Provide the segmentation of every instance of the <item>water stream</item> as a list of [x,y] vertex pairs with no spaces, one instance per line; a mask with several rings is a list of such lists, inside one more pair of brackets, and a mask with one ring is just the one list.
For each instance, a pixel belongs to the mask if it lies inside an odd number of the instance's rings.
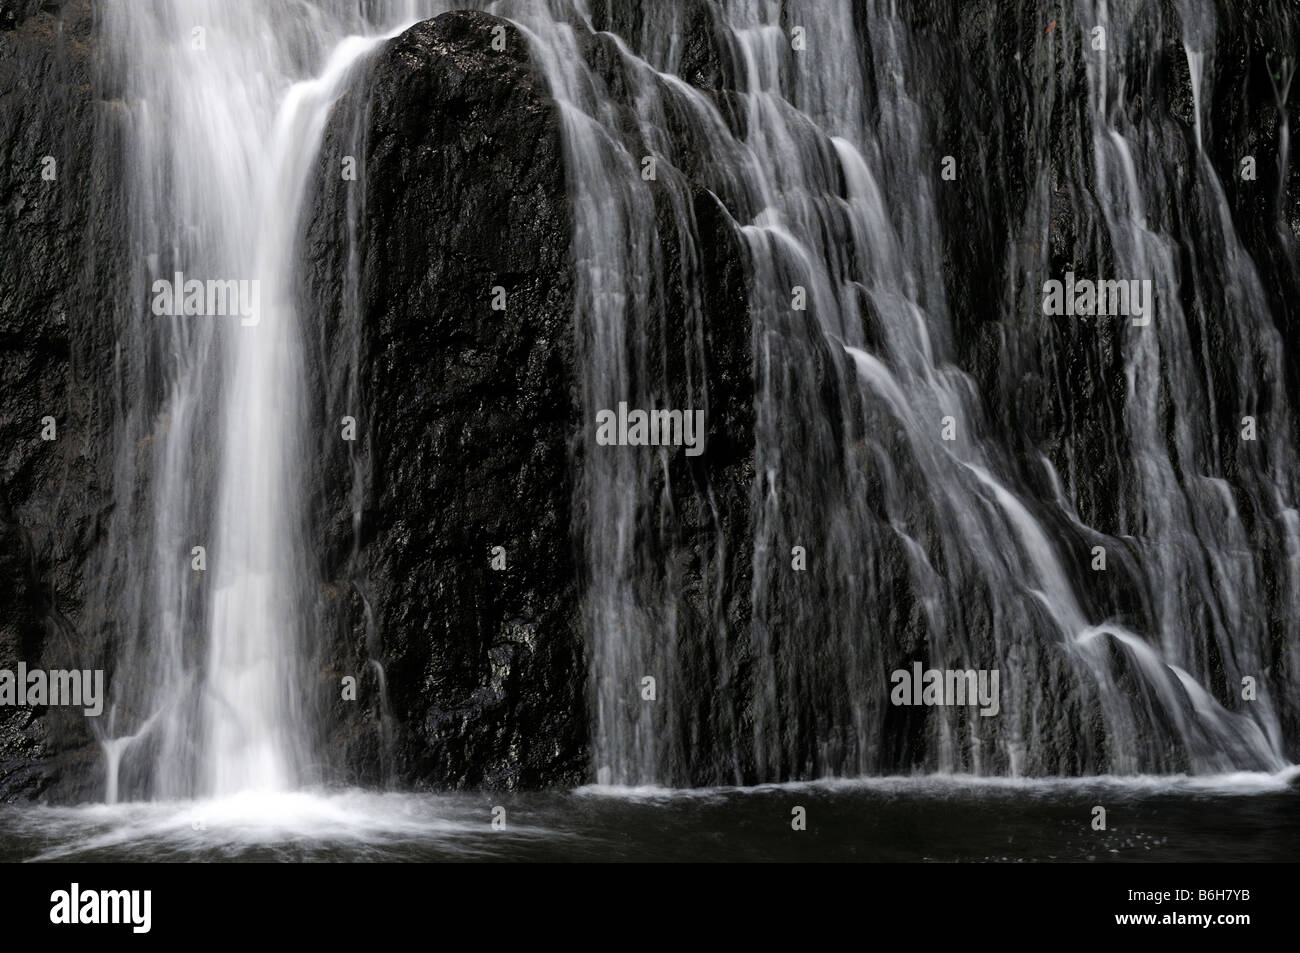
[[[592,781],[613,790],[706,788],[913,773],[966,777],[1145,776],[1253,777],[1273,795],[1285,788],[1284,715],[1300,696],[1300,528],[1297,459],[1281,336],[1205,145],[1217,23],[1209,0],[1179,0],[1175,25],[1130,3],[1073,0],[1057,30],[1016,68],[1042,101],[1020,128],[994,127],[991,136],[1024,135],[1024,206],[1014,208],[992,174],[975,187],[1010,219],[994,375],[1007,389],[991,398],[962,348],[962,314],[946,282],[943,153],[929,109],[948,83],[912,19],[887,0],[719,0],[706,6],[647,1],[622,32],[599,33],[612,58],[593,66],[587,34],[610,23],[581,0],[489,4],[521,29],[558,109],[573,213],[574,325],[584,420],[619,404],[712,412],[700,202],[716,206],[744,252],[754,394],[748,629],[738,634],[719,595],[732,553],[720,528],[704,561],[705,619],[682,616],[687,553],[667,448],[639,454],[604,452],[586,427],[577,487],[592,717]],[[95,604],[119,651],[101,732],[110,813],[86,817],[89,842],[48,847],[49,856],[116,851],[111,817],[183,852],[187,825],[317,825],[383,841],[437,828],[424,801],[361,793],[323,795],[315,740],[312,528],[308,524],[308,368],[319,342],[297,299],[296,252],[306,191],[330,111],[384,39],[452,4],[332,0],[111,0],[102,5],[107,71],[124,102],[134,323],[118,347],[117,374],[148,399],[120,408],[116,500]],[[1125,385],[1109,417],[1124,494],[1101,508],[1089,497],[1090,462],[1038,428],[1020,385],[1056,379],[1066,336],[1040,309],[1061,196],[1103,276],[1152,281],[1157,311],[1148,325],[1120,320],[1103,346],[1118,353]],[[999,718],[956,707],[930,711],[904,755],[888,744],[890,672],[919,660],[929,668],[1001,670]],[[1181,36],[1192,97],[1193,134],[1131,100],[1154,81],[1132,68],[1133,54],[1170,28]],[[155,280],[256,281],[255,316],[148,315]],[[685,43],[703,8],[736,93],[725,99],[683,81]],[[1050,161],[1050,116],[1064,117],[1077,141],[1078,179],[1064,184]],[[1100,546],[1137,595],[1120,608],[1085,577]],[[1085,62],[1087,100],[1064,103],[1056,78],[1062,56]],[[664,341],[655,309],[671,292],[684,300],[681,340]],[[1248,416],[1276,429],[1265,451],[1222,425]],[[382,637],[367,623],[370,664],[383,685]],[[636,704],[637,680],[657,676],[661,702]],[[719,696],[707,713],[686,688],[704,678]],[[352,457],[354,528],[362,511],[360,463]],[[55,812],[14,834],[39,843]],[[962,153],[959,176],[980,176],[977,158]],[[1242,700],[1244,678],[1258,680],[1258,698]],[[794,547],[806,550],[807,570],[792,570]],[[1104,49],[1091,48],[1097,23],[1106,24]]]

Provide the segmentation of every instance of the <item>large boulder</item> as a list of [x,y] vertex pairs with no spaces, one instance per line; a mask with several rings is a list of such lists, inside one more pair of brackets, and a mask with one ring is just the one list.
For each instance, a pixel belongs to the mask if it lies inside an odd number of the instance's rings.
[[[305,234],[306,292],[331,347],[319,371],[331,418],[321,422],[332,438],[318,496],[318,520],[328,541],[322,614],[332,632],[328,673],[362,677],[359,705],[337,699],[330,720],[331,751],[349,779],[449,785],[533,786],[581,779],[585,765],[585,671],[577,617],[568,448],[575,416],[569,219],[557,112],[513,27],[504,51],[491,50],[492,28],[505,22],[477,13],[452,13],[418,24],[388,44],[336,110],[321,148],[317,189]],[[355,475],[336,421],[346,415],[359,421]],[[353,554],[354,478],[364,483],[358,554]],[[351,405],[337,367],[355,360],[358,385]],[[359,286],[346,295],[349,253],[359,262]],[[346,155],[358,161],[355,182],[342,174]],[[350,246],[347,220],[360,209],[360,226]],[[382,663],[388,708],[383,705],[379,673],[370,660]]]

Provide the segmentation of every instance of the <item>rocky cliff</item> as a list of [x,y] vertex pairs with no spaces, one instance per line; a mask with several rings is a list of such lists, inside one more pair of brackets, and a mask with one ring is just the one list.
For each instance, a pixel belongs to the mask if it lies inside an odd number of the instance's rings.
[[[508,26],[504,50],[492,49],[493,29],[507,23],[482,13],[452,13],[417,25],[387,44],[357,77],[327,129],[302,226],[301,282],[319,447],[311,507],[319,551],[318,637],[325,780],[438,787],[533,787],[590,781],[587,648],[580,627],[585,579],[575,487],[583,471],[570,211],[559,115],[519,33]],[[0,665],[70,666],[113,657],[112,633],[96,623],[87,598],[113,499],[114,436],[122,408],[156,396],[121,392],[116,343],[123,318],[122,182],[114,92],[98,58],[90,0],[0,0],[0,220],[6,252],[0,256]],[[1113,330],[1099,324],[1019,345],[1025,301],[1006,296],[1012,273],[1046,248],[1052,270],[1095,271],[1108,254],[1083,136],[1084,70],[1047,38],[1080,25],[1038,16],[1042,4],[990,3],[969,14],[939,2],[911,7],[914,52],[936,80],[926,119],[935,154],[957,154],[964,170],[942,201],[944,283],[955,320],[953,358],[977,383],[987,414],[1046,513],[1053,502],[1035,455],[1041,451],[1064,473],[1075,457],[1097,461],[1076,489],[1081,519],[1106,533],[1121,533],[1123,368]],[[678,725],[710,725],[717,737],[677,737],[691,779],[703,781],[746,727],[752,549],[753,391],[745,254],[721,203],[696,180],[692,130],[669,128],[664,139],[686,181],[703,312],[702,354],[712,405],[706,455],[674,458],[666,478],[673,494],[647,506],[661,544],[692,555],[671,580],[681,594],[678,656],[695,712]],[[1207,152],[1293,354],[1300,318],[1294,244],[1300,234],[1299,162],[1279,181],[1269,169],[1283,142],[1269,76],[1295,48],[1294,22],[1275,4],[1224,5],[1203,117]],[[0,799],[100,797],[99,753],[79,716],[0,707]],[[1191,84],[1179,37],[1165,29],[1158,49],[1132,51],[1151,66],[1137,95],[1165,117],[1154,143],[1173,170],[1194,162]],[[735,63],[704,2],[684,4],[680,73],[740,130]],[[649,334],[676,343],[689,334],[677,209],[657,207],[666,289]],[[630,89],[608,35],[581,40],[617,106],[630,113]],[[1096,614],[1122,616],[1138,603],[1121,566],[1086,593]],[[596,26],[645,43],[636,4],[593,3]],[[880,730],[890,758],[906,767],[917,753],[918,724],[892,720]],[[901,582],[895,601],[900,641],[916,617]],[[681,380],[681,348],[664,348],[663,379]],[[1258,157],[1261,178],[1249,183],[1233,173],[1243,154]],[[1173,233],[1193,234],[1204,221],[1172,222]],[[44,417],[54,417],[58,439],[42,440]],[[356,420],[356,440],[342,439],[345,416]],[[344,678],[358,679],[356,701],[344,697]],[[884,554],[904,579],[903,553]],[[1294,360],[1287,385],[1300,401]]]
[[[32,667],[75,667],[98,655],[97,634],[83,613],[88,576],[110,501],[105,492],[113,454],[113,309],[121,215],[117,146],[111,106],[97,83],[93,11],[89,0],[61,3],[0,3],[0,229],[6,251],[0,257],[0,445],[4,448],[0,482],[0,669],[14,669],[20,660]],[[82,794],[99,758],[80,712],[0,707],[0,799],[39,797],[60,783],[66,797]]]

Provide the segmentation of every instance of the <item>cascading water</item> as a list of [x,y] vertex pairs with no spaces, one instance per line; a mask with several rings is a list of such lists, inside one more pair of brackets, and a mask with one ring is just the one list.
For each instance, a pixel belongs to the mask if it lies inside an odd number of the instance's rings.
[[[295,302],[295,246],[299,208],[326,118],[359,61],[385,39],[356,3],[308,4],[187,0],[177,3],[108,3],[103,12],[112,49],[106,69],[124,91],[133,210],[131,247],[138,263],[120,372],[147,382],[135,392],[156,395],[156,404],[122,408],[118,498],[132,502],[115,515],[103,601],[121,644],[103,740],[109,763],[108,797],[225,795],[247,790],[287,791],[312,778],[312,707],[307,666],[315,651],[305,609],[311,577],[304,504],[305,411],[302,321]],[[257,288],[254,314],[157,316],[146,313],[153,281],[176,273],[198,280],[244,281]],[[387,29],[414,20],[414,8],[405,3],[368,11]],[[150,478],[147,500],[131,490],[142,460]]]
[[[879,0],[162,0],[0,4],[0,127],[14,132],[0,218],[35,245],[0,263],[6,434],[52,403],[60,434],[13,444],[0,509],[0,566],[17,576],[0,617],[0,802],[0,827],[0,859],[699,859],[914,859],[1293,859],[1300,713],[1300,462],[1297,440],[1300,215],[1289,147],[1298,20],[1287,0],[1005,0],[976,4]],[[106,705],[11,701],[10,662],[104,667]],[[1150,283],[1154,308],[1137,315],[1052,314],[1046,289],[1066,276]],[[619,408],[703,417],[704,446],[601,440],[598,418]],[[1001,675],[986,703],[895,696],[894,677],[927,670]],[[114,289],[103,326],[86,321],[71,291]],[[1115,832],[1095,823],[1098,803],[1123,814]],[[111,377],[102,413],[84,398]],[[85,209],[88,239],[68,233]]]
[[[1300,533],[1293,440],[1275,438],[1264,455],[1222,428],[1234,414],[1292,420],[1269,301],[1238,237],[1204,144],[1215,22],[1210,4],[1183,0],[1176,11],[1193,95],[1193,139],[1133,108],[1130,56],[1170,27],[1159,11],[1078,0],[1019,65],[1018,80],[1043,100],[1019,130],[1000,114],[993,141],[1024,133],[1023,206],[991,175],[974,191],[1011,226],[998,287],[1006,316],[987,368],[971,367],[947,274],[942,152],[925,105],[943,97],[921,29],[892,3],[754,0],[630,5],[514,1],[488,6],[518,23],[558,105],[570,184],[583,436],[577,496],[585,574],[582,624],[589,648],[595,777],[603,783],[730,783],[913,770],[1023,775],[1275,769],[1282,765],[1284,702],[1300,666]],[[295,280],[299,209],[327,118],[361,61],[392,31],[452,3],[106,3],[107,73],[122,92],[135,268],[117,373],[148,399],[121,407],[116,498],[98,604],[118,650],[103,733],[110,799],[290,790],[314,779],[310,544],[304,495],[310,445],[305,346]],[[710,307],[699,287],[707,251],[700,209],[718,210],[743,250],[754,391],[748,545],[738,553],[721,527],[715,486],[694,487],[707,545],[686,533],[673,454],[596,446],[591,421],[617,405],[713,412],[723,399],[710,379]],[[1087,459],[1037,431],[1019,385],[1058,377],[1062,338],[1039,310],[1062,193],[1098,269],[1153,281],[1159,312],[1149,327],[1125,325],[1083,347],[1122,354],[1123,403],[1107,422],[1126,491],[1109,512],[1095,503]],[[910,714],[889,705],[890,672],[919,661],[928,668],[1001,670],[1000,716],[987,720],[955,707]],[[256,324],[228,317],[142,315],[154,280],[174,275],[260,282]],[[704,34],[733,90],[705,91],[682,79]],[[1122,601],[1084,575],[1093,546],[1105,549],[1135,595]],[[1048,162],[1058,114],[1076,139],[1073,178]],[[747,579],[745,619],[728,609],[723,578],[738,560]],[[1085,61],[1087,97],[1072,104],[1057,75],[1073,58]],[[364,480],[350,448],[356,562]],[[382,643],[367,620],[369,660],[383,685]],[[1259,699],[1242,706],[1236,686],[1257,676]],[[703,593],[686,592],[693,560],[703,566]],[[1229,385],[1210,373],[1209,347],[1231,372]],[[660,684],[655,705],[637,695],[647,674]],[[356,349],[341,390],[356,400]],[[661,313],[669,300],[681,302],[672,336]],[[1087,49],[1097,23],[1107,26],[1105,49]],[[1174,171],[1166,156],[1185,147],[1185,166]],[[959,155],[969,177],[982,160]]]
[[[1007,339],[995,370],[1005,385],[1053,376],[1053,335],[1038,292],[1052,275],[1047,243],[1057,179],[1046,158],[1059,58],[1085,58],[1090,98],[1072,130],[1080,137],[1078,190],[1092,182],[1100,217],[1082,223],[1114,276],[1152,280],[1159,309],[1150,327],[1122,326],[1103,346],[1122,352],[1127,385],[1113,443],[1133,450],[1117,519],[1102,529],[1078,517],[1089,465],[1066,449],[1001,444],[975,380],[957,366],[955,317],[945,282],[938,144],[921,103],[943,99],[913,23],[893,3],[736,0],[709,5],[646,4],[635,11],[514,4],[561,109],[571,180],[585,420],[621,401],[651,409],[673,392],[709,410],[694,322],[709,319],[690,273],[699,233],[691,189],[700,185],[724,204],[748,249],[755,388],[752,611],[748,645],[729,640],[721,610],[694,631],[681,627],[681,550],[667,481],[669,450],[636,456],[597,445],[587,429],[580,496],[589,583],[585,621],[592,662],[596,775],[604,783],[720,783],[913,769],[1030,775],[1276,769],[1284,764],[1276,692],[1294,692],[1294,663],[1276,666],[1269,612],[1294,620],[1294,584],[1271,607],[1265,578],[1295,580],[1297,468],[1289,429],[1272,441],[1267,460],[1214,422],[1266,406],[1284,430],[1292,418],[1281,372],[1280,338],[1202,146],[1201,106],[1214,27],[1209,4],[1183,3],[1179,11],[1196,105],[1189,222],[1168,219],[1165,199],[1184,186],[1166,177],[1175,128],[1125,105],[1144,78],[1128,73],[1127,50],[1152,46],[1164,27],[1157,9],[1083,1],[1048,28],[1021,76],[1040,93],[1026,155],[1028,198],[1007,249]],[[888,703],[890,672],[919,660],[936,669],[1001,669],[1001,716],[986,720],[943,707],[908,725]],[[712,26],[738,96],[709,96],[678,79],[688,37]],[[666,282],[664,243],[682,250],[687,340],[664,342],[651,333]],[[1095,545],[1111,552],[1141,597],[1127,612],[1101,600],[1082,578]],[[735,703],[705,727],[681,669],[684,650],[715,659],[715,689]],[[1241,393],[1218,393],[1194,340],[1224,348]],[[636,696],[637,679],[652,673],[669,687],[655,706]],[[1242,679],[1268,672],[1273,686],[1244,705]],[[662,372],[670,347],[690,352],[678,380]],[[1001,408],[1013,434],[1035,432],[1021,408]],[[791,572],[794,546],[807,550],[809,572]],[[1191,246],[1187,273],[1174,256],[1179,243]],[[647,156],[657,160],[657,177],[641,176]],[[1109,42],[1089,49],[1099,23]]]

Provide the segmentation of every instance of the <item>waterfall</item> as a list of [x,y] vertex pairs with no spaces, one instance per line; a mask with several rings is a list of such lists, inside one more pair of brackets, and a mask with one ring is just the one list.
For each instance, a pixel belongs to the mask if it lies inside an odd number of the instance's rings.
[[[1032,50],[1000,65],[1002,82],[1040,95],[1028,117],[999,115],[991,139],[1027,135],[1023,209],[992,170],[979,199],[1010,224],[1000,281],[1007,312],[992,366],[971,367],[946,276],[945,207],[958,187],[939,177],[944,149],[931,108],[950,86],[978,80],[949,75],[914,17],[888,2],[722,0],[705,4],[512,4],[560,108],[574,211],[575,329],[582,359],[583,467],[579,498],[588,583],[584,620],[591,660],[596,779],[612,785],[730,783],[912,770],[1022,775],[1275,769],[1285,763],[1275,688],[1293,684],[1294,668],[1274,669],[1268,579],[1295,580],[1296,462],[1279,333],[1203,146],[1214,26],[1210,3],[1179,4],[1192,98],[1190,140],[1157,111],[1131,105],[1135,88],[1156,103],[1150,77],[1129,71],[1129,58],[1154,48],[1165,27],[1160,6],[1078,2],[1056,22],[1044,7]],[[664,406],[666,398],[711,411],[699,262],[699,191],[720,204],[746,249],[755,393],[749,632],[737,633],[717,600],[701,625],[684,619],[680,498],[715,490],[672,483],[671,450],[599,447],[591,435],[600,408]],[[1159,310],[1149,327],[1118,321],[1099,335],[1091,360],[1123,355],[1123,406],[1106,422],[1126,493],[1102,506],[1070,441],[1046,440],[1018,392],[1025,382],[1052,380],[1070,331],[1049,326],[1038,291],[1052,274],[1053,201],[1067,178],[1081,239],[1113,277],[1151,280]],[[956,707],[907,716],[888,703],[889,673],[919,660],[936,669],[1002,670],[1001,716],[984,720]],[[1058,107],[1075,139],[1076,168],[1054,169],[1049,159],[1061,72],[1084,61],[1087,101]],[[724,96],[683,81],[689,40],[711,43],[736,95]],[[1266,406],[1277,429],[1266,454],[1218,427]],[[1137,594],[1136,605],[1090,577],[1097,546]],[[664,340],[657,313],[682,283],[684,340]],[[720,592],[729,558],[720,531],[704,588]],[[1272,671],[1274,687],[1245,703],[1242,680]],[[982,175],[980,155],[958,153],[966,181]],[[665,687],[651,705],[636,690],[646,674]],[[711,659],[711,682],[687,671],[686,657]],[[1211,359],[1231,369],[1232,394],[1210,374]],[[1271,611],[1293,619],[1294,584]],[[1191,182],[1166,158],[1185,149]],[[808,571],[791,571],[794,547],[807,551]],[[668,274],[666,246],[680,254],[679,272]],[[703,682],[722,702],[691,697]],[[671,374],[673,348],[688,352]]]
[[[104,72],[123,100],[131,217],[130,247],[136,265],[118,362],[122,390],[142,398],[118,409],[120,451],[116,495],[124,504],[113,516],[102,603],[120,646],[103,742],[109,764],[108,797],[176,797],[293,789],[313,778],[311,661],[317,651],[307,609],[312,573],[304,497],[308,447],[303,330],[310,317],[297,312],[294,257],[302,199],[326,120],[360,61],[415,14],[411,4],[370,5],[374,20],[363,18],[360,4],[184,1],[107,3],[102,14],[110,48]],[[254,313],[158,315],[149,311],[155,281],[180,273],[188,280],[242,282],[256,289]]]
[[[1238,232],[1213,151],[1216,13],[1210,0],[1017,4],[1031,25],[983,64],[953,36],[956,15],[879,0],[502,0],[486,8],[516,23],[555,102],[571,204],[579,430],[573,459],[594,778],[602,784],[691,786],[910,772],[1029,776],[1276,770],[1286,763],[1285,726],[1295,725],[1300,636],[1300,474],[1283,343],[1265,279]],[[330,397],[359,400],[359,328],[338,355],[298,302],[299,223],[327,121],[369,55],[406,25],[461,3],[367,0],[109,0],[101,11],[108,48],[102,79],[118,112],[129,177],[131,288],[115,303],[117,463],[94,616],[114,647],[110,703],[100,726],[109,800],[290,791],[319,780],[315,551],[306,487],[327,438],[309,429],[320,408],[307,382],[324,352]],[[677,447],[606,447],[595,439],[598,414],[622,406],[704,413],[708,441],[744,444],[742,502]],[[1151,283],[1157,313],[1148,323],[1046,317],[1041,289],[1070,270]],[[911,667],[1000,673],[997,717],[956,706],[911,710],[890,702],[891,674]],[[156,282],[179,276],[257,288],[252,314],[156,314]],[[740,329],[727,327],[706,290],[716,247],[729,241],[742,262]],[[396,724],[370,596],[359,581],[369,665],[379,686],[385,774]],[[349,194],[345,321],[358,322],[364,204]],[[354,565],[361,562],[365,466],[348,446]],[[718,341],[733,331],[747,337],[745,380],[718,380]],[[1141,58],[1177,48],[1187,88],[1168,93]],[[1288,62],[1275,79],[1286,168]],[[740,402],[743,436],[717,422]],[[998,320],[967,320],[978,294]],[[979,69],[1009,101],[990,106]],[[1080,367],[1093,376],[1083,396],[1069,386]],[[1268,436],[1238,439],[1247,418]],[[975,17],[971,31],[1007,28]]]

